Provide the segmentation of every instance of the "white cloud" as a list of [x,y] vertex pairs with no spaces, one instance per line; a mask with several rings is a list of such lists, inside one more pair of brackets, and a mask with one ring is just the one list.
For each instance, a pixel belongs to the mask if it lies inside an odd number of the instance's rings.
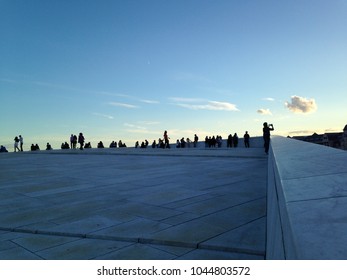
[[[117,93],[103,92],[98,92],[99,95],[113,96],[122,98],[130,100],[137,102],[140,102],[148,104],[159,104],[160,102],[156,100],[145,99],[141,99],[135,96],[124,94]],[[135,108],[139,106],[137,106],[125,103],[111,102],[110,105],[117,106],[125,107],[130,108]]]
[[291,97],[291,102],[285,102],[285,106],[291,111],[295,113],[301,113],[305,114],[307,113],[311,113],[317,110],[317,105],[314,98],[309,99],[295,95]]
[[116,93],[104,91],[95,91],[95,93],[99,95],[112,96],[118,97],[129,98],[133,98],[132,96],[125,94],[120,93]]
[[109,119],[114,119],[114,117],[110,115],[108,115],[97,113],[93,113],[93,115],[103,117]]
[[265,97],[267,98],[263,98],[263,100],[270,101],[275,101],[275,99],[270,97]]
[[158,104],[159,102],[160,101],[151,100],[141,99],[140,101],[144,103],[151,104]]
[[272,115],[271,111],[269,110],[271,109],[259,109],[258,108],[257,113],[264,115]]
[[112,106],[121,107],[128,108],[132,109],[137,108],[139,107],[131,104],[124,103],[112,102],[107,103]]
[[210,101],[209,100],[209,104],[205,107],[209,110],[218,110],[235,111],[239,111],[235,104],[230,103],[226,102]]
[[128,123],[124,123],[124,126],[130,128],[138,130],[145,130],[148,128],[141,126],[140,126],[133,124]]
[[170,97],[169,99],[175,102],[193,103],[202,102],[206,101],[203,99],[197,98],[193,98],[177,97]]
[[230,102],[211,101],[199,99],[189,98],[169,98],[174,101],[175,101],[174,105],[193,110],[206,110],[227,111],[240,111],[235,104],[229,103]]

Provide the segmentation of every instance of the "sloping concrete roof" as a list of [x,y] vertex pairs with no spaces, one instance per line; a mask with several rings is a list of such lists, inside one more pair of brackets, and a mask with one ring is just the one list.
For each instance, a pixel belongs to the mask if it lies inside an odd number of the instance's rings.
[[0,259],[263,259],[265,255],[266,187],[267,159],[262,148],[202,149],[161,149],[123,149],[48,151],[0,154]]

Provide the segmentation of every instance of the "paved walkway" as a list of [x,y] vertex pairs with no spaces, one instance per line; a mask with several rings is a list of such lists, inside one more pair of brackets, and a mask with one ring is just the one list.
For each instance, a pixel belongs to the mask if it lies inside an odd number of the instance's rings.
[[130,259],[263,259],[265,254],[266,193],[267,160],[261,148],[213,149],[126,149],[47,151],[0,154],[0,259]]

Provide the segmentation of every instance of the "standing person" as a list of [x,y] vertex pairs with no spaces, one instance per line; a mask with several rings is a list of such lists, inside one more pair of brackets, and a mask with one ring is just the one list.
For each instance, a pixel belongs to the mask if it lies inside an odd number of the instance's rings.
[[165,129],[164,133],[163,137],[164,135],[164,148],[170,148],[169,139],[168,135],[166,130]]
[[23,143],[23,137],[20,135],[19,135],[20,149],[21,152],[23,152],[23,145],[24,141]]
[[80,150],[83,150],[84,141],[85,139],[82,133],[79,133],[78,142],[80,145]]
[[246,148],[249,148],[250,146],[249,142],[250,138],[250,134],[249,136],[248,131],[246,131],[244,135],[244,144]]
[[227,141],[227,148],[232,148],[233,139],[231,134],[229,134]]
[[198,139],[198,137],[196,133],[194,136],[194,144],[193,144],[195,148],[197,147]]
[[264,143],[265,153],[268,154],[269,147],[270,143],[270,131],[273,131],[274,129],[273,125],[271,124],[268,125],[267,122],[264,122],[263,125],[263,135]]
[[73,135],[73,149],[76,149],[77,141],[78,139],[76,135]]
[[209,138],[207,135],[205,138],[205,148],[208,148],[209,146]]
[[75,135],[71,134],[70,139],[70,145],[71,149],[72,149],[74,145],[73,146],[74,142],[74,136]]
[[16,136],[14,139],[15,143],[14,141],[14,152],[18,151],[16,150],[20,151],[19,146],[18,148],[19,142],[19,138]]
[[236,132],[233,136],[233,144],[235,148],[238,146],[238,136]]

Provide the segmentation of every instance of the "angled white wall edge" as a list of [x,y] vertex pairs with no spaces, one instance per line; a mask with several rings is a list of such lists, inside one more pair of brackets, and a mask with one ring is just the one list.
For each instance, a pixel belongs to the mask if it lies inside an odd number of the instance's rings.
[[307,259],[316,260],[320,259],[347,260],[347,158],[347,152],[345,151],[283,137],[275,136],[271,138],[271,144],[268,161],[267,225],[267,238],[266,259],[297,259],[302,260]]

